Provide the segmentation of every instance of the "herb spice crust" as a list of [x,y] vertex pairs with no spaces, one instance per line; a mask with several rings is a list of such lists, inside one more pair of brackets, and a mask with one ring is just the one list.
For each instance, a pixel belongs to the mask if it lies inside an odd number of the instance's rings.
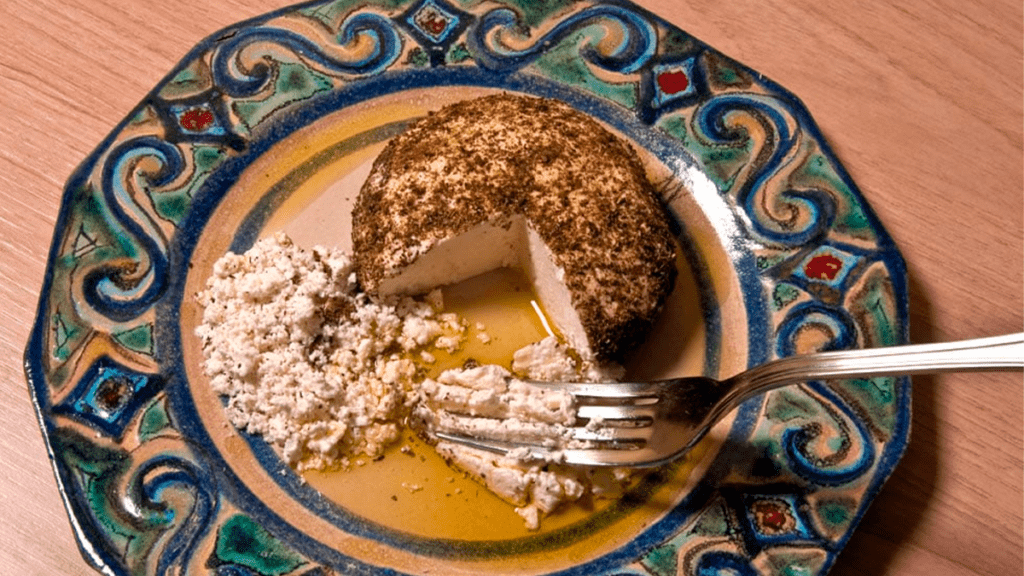
[[486,223],[507,227],[512,217],[523,217],[547,246],[567,288],[594,355],[599,361],[621,361],[624,355],[643,340],[676,281],[675,244],[666,215],[638,157],[629,145],[586,115],[557,100],[501,94],[456,103],[434,112],[394,138],[378,157],[358,197],[353,214],[353,255],[360,284],[372,294],[384,279],[397,274],[437,244]]

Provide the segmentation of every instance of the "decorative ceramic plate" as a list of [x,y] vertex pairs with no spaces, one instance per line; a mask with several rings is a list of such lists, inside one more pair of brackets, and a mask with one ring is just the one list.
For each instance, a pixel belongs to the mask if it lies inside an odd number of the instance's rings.
[[[751,400],[727,419],[689,457],[647,476],[621,499],[555,514],[533,533],[506,507],[445,470],[419,459],[384,458],[342,478],[300,478],[266,442],[233,429],[198,366],[196,291],[224,252],[244,250],[260,237],[284,229],[300,244],[349,245],[350,208],[369,165],[390,136],[447,102],[500,91],[557,98],[594,117],[638,149],[677,226],[682,253],[679,285],[649,344],[629,367],[639,378],[691,374],[726,375],[774,357],[811,350],[892,345],[906,341],[906,279],[900,255],[798,101],[776,85],[655,16],[627,3],[415,0],[340,1],[303,4],[231,27],[198,45],[77,169],[66,186],[34,330],[26,354],[27,376],[66,506],[85,557],[105,574],[325,575],[330,574],[820,574],[826,572],[906,446],[910,413],[909,381],[889,378],[808,383]],[[401,490],[411,478],[426,490]]]

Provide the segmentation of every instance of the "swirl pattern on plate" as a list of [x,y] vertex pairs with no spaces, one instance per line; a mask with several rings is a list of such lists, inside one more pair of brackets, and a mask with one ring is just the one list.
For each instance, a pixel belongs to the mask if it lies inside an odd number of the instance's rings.
[[[26,372],[65,500],[87,559],[112,574],[375,574],[395,572],[318,544],[252,499],[206,447],[207,433],[195,420],[181,360],[177,313],[191,253],[214,208],[241,170],[283,137],[334,110],[405,90],[462,84],[559,97],[607,122],[659,158],[688,158],[714,185],[717,201],[729,206],[739,237],[731,240],[750,258],[735,262],[749,319],[750,363],[810,350],[895,344],[906,340],[906,280],[902,259],[799,102],[783,89],[655,16],[624,2],[452,3],[442,0],[359,2],[341,0],[303,4],[238,25],[201,42],[72,175],[66,186],[36,321],[26,353]],[[879,378],[803,385],[775,392],[745,405],[719,455],[693,490],[658,522],[615,550],[562,571],[566,574],[763,574],[784,571],[817,574],[827,570],[906,445],[910,390],[906,380]],[[416,553],[446,557],[450,542],[412,548]],[[557,539],[534,546],[558,549]],[[376,534],[385,545],[406,545]]]

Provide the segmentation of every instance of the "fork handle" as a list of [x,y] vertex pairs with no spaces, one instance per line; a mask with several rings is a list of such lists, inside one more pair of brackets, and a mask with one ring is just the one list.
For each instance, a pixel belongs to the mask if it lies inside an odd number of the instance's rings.
[[976,371],[1007,371],[1024,369],[1024,333],[1006,335],[944,343],[890,346],[886,347],[805,354],[782,358],[756,367],[733,378],[750,382],[758,382],[757,390],[761,391],[799,382],[832,378],[848,378]]

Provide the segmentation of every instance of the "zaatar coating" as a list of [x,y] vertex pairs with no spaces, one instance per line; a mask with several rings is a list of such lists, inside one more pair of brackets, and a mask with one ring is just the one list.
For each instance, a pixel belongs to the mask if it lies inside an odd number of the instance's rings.
[[455,103],[425,117],[392,140],[376,160],[356,202],[353,217],[353,246],[358,280],[372,294],[382,280],[409,265],[423,250],[484,223],[509,226],[512,216],[523,215],[551,251],[556,265],[564,270],[564,280],[595,357],[602,361],[619,361],[643,340],[673,287],[676,278],[675,243],[665,211],[634,149],[588,116],[557,100],[499,94]]

